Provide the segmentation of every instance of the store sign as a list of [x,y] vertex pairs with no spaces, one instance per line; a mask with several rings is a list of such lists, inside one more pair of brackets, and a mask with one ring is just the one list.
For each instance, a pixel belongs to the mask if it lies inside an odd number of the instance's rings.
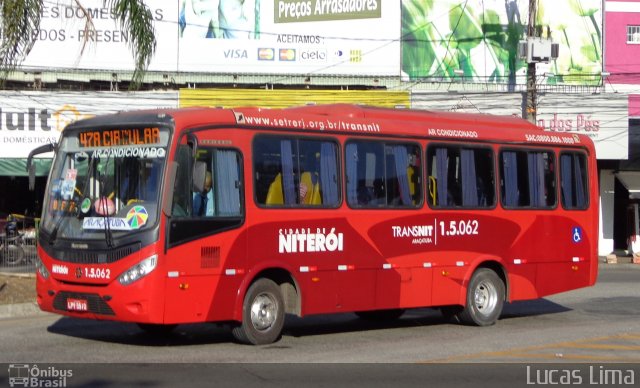
[[589,136],[595,142],[597,159],[610,159],[623,160],[628,158],[629,133],[628,112],[628,96],[620,94],[583,95],[552,93],[548,93],[538,99],[537,124],[549,132],[562,132],[577,133]]
[[[0,97],[0,148],[2,152],[2,158],[26,158],[31,150],[43,144],[57,142],[60,136],[60,132],[69,124],[75,121],[101,114],[115,113],[120,111],[138,109],[149,109],[163,107],[178,107],[178,92],[66,92],[62,93],[48,92],[3,91]],[[153,133],[149,134],[144,132],[127,137],[127,133],[113,133],[111,139],[101,138],[101,141],[118,138],[121,143],[123,139],[136,139],[137,143],[143,142],[147,139],[154,139]],[[85,135],[84,139],[86,145],[96,140]],[[42,157],[51,157],[51,154],[43,154]]]

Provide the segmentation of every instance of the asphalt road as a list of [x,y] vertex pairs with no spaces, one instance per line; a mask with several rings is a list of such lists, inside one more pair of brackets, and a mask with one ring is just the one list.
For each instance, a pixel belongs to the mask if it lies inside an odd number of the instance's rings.
[[[485,373],[488,368],[478,368],[483,362],[504,369],[504,363],[516,363],[521,380],[524,366],[533,363],[582,363],[582,367],[604,363],[640,363],[640,265],[603,265],[595,287],[568,292],[542,299],[505,305],[502,319],[494,326],[482,328],[462,326],[443,320],[439,312],[429,309],[412,310],[396,321],[381,323],[364,322],[352,314],[326,315],[300,318],[288,317],[282,340],[274,344],[257,347],[235,344],[228,329],[211,324],[181,325],[168,337],[155,337],[141,331],[132,324],[73,319],[44,313],[33,317],[0,319],[0,361],[9,364],[20,362],[43,365],[50,363],[117,363],[125,369],[137,365],[164,363],[159,375],[172,369],[171,364],[190,365],[216,365],[206,370],[232,370],[216,363],[246,363],[242,371],[257,369],[264,363],[278,363],[288,374],[293,372],[287,365],[329,363],[352,366],[356,369],[365,369],[368,363],[402,363],[406,365],[430,365],[434,363],[449,365],[469,364]],[[430,367],[430,373],[438,373],[439,367]],[[640,370],[635,381],[640,383]],[[384,371],[383,366],[374,372]],[[365,370],[356,373],[370,373]]]

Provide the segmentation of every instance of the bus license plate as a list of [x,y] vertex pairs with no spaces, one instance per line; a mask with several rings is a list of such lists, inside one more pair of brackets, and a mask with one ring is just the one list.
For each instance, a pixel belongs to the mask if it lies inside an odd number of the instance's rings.
[[87,300],[83,299],[68,298],[67,301],[67,310],[72,311],[88,311],[88,305]]

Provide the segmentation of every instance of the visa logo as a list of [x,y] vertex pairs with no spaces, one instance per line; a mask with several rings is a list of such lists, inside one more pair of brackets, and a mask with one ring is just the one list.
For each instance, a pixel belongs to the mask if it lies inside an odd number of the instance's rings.
[[248,55],[247,50],[237,49],[230,49],[224,51],[224,57],[228,59],[248,59]]

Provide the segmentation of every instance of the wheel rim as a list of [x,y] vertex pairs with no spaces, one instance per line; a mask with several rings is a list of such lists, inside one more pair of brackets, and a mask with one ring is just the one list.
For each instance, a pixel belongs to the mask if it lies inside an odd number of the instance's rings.
[[9,245],[4,248],[4,252],[5,260],[7,264],[17,264],[22,261],[24,253],[21,248],[18,247],[14,245]]
[[264,293],[257,296],[254,300],[251,307],[251,322],[254,328],[257,330],[263,331],[268,329],[276,322],[278,306],[276,300],[272,295]]
[[498,293],[496,288],[494,284],[490,282],[482,282],[475,288],[474,299],[474,304],[478,312],[484,316],[488,316],[494,312],[498,302]]

